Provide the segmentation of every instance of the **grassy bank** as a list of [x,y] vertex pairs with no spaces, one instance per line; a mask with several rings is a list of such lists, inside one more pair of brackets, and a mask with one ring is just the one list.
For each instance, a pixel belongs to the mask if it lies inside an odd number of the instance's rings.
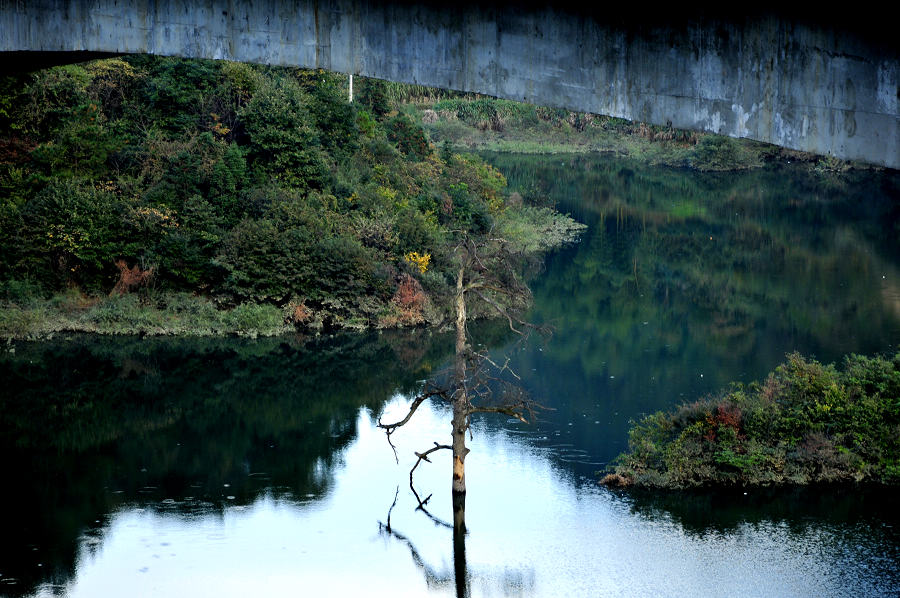
[[[421,325],[442,327],[451,322],[452,292],[445,275],[426,268],[419,268],[416,278],[408,273],[390,298],[371,295],[326,298],[316,301],[294,298],[282,304],[247,301],[224,306],[205,294],[145,286],[128,293],[90,294],[76,287],[48,294],[41,285],[29,281],[13,280],[0,281],[0,339],[43,339],[64,332],[83,332],[114,335],[222,336],[231,335],[252,337],[271,336],[298,331],[315,334],[343,330],[386,329]],[[520,206],[501,215],[494,221],[497,233],[511,239],[524,260],[539,259],[540,253],[571,241],[584,227],[568,217],[545,208]],[[471,309],[471,317],[491,316],[491,312],[476,304]]]
[[774,160],[808,161],[815,168],[825,171],[845,170],[851,167],[849,163],[748,140],[682,130],[605,116],[581,113],[468,94],[456,94],[414,86],[388,83],[389,95],[395,97],[405,114],[423,127],[433,144],[467,150],[547,154],[584,152],[607,153],[636,159],[648,164],[711,171],[739,170],[759,167]]
[[763,382],[735,388],[721,396],[683,405],[672,412],[652,414],[634,425],[629,435],[629,451],[619,457],[601,483],[613,486],[636,486],[666,488],[688,488],[718,486],[766,486],[840,482],[900,484],[900,353],[892,358],[848,356],[840,369],[793,354]]
[[200,336],[237,335],[253,337],[278,335],[293,330],[287,309],[265,304],[243,304],[231,309],[218,309],[209,299],[187,293],[164,292],[106,296],[102,297],[92,296],[74,290],[46,298],[39,296],[22,297],[14,301],[8,301],[0,307],[0,338],[13,339],[31,339],[48,338],[63,332],[85,332],[102,334],[171,335]]

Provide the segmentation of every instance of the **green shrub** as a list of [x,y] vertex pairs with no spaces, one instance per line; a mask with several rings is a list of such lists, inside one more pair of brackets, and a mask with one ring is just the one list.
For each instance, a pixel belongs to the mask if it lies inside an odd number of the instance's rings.
[[284,185],[300,190],[321,189],[327,184],[330,176],[326,160],[321,150],[319,139],[308,105],[310,101],[307,95],[296,82],[285,78],[266,81],[238,115],[250,141],[249,155],[254,168],[261,174],[273,176]]
[[900,354],[892,359],[848,356],[842,371],[792,353],[765,381],[746,390],[738,388],[720,397],[683,406],[670,414],[654,413],[633,426],[629,436],[629,451],[618,458],[612,470],[618,475],[637,484],[677,488],[713,485],[760,485],[844,481],[898,483],[897,464],[900,459]]
[[228,233],[223,242],[222,251],[217,257],[215,263],[224,269],[226,275],[221,288],[238,301],[270,302],[283,303],[293,294],[303,295],[309,281],[316,273],[304,249],[312,240],[301,230],[281,231],[273,220],[258,220],[244,220]]
[[13,304],[22,305],[26,305],[43,298],[44,292],[43,288],[37,283],[31,280],[9,279],[0,282],[0,301]]
[[259,336],[271,336],[285,331],[285,326],[281,309],[274,306],[249,303],[243,303],[224,313],[223,319],[224,323],[228,329],[243,335]]
[[377,128],[377,122],[371,113],[366,110],[362,109],[357,112],[356,119],[356,123],[359,131],[369,139],[374,139]]
[[360,131],[357,124],[358,116],[353,107],[347,100],[343,77],[324,71],[307,71],[311,76],[311,81],[306,87],[309,97],[308,108],[318,133],[318,138],[325,152],[333,156],[345,156],[353,154],[357,150]]
[[359,78],[357,86],[357,102],[364,107],[379,120],[383,118],[390,110],[390,106],[387,98],[385,82],[380,80],[368,78]]
[[107,289],[112,287],[115,260],[122,249],[124,232],[120,204],[114,194],[99,190],[88,184],[69,179],[53,179],[46,188],[26,204],[22,211],[24,244],[19,269],[25,275],[54,287],[61,287],[68,282],[93,289]]
[[448,192],[451,203],[451,210],[448,216],[453,228],[461,228],[478,233],[486,231],[490,228],[491,218],[487,207],[470,193],[468,183],[461,182],[449,185]]
[[43,304],[38,303],[22,307],[18,305],[8,305],[0,309],[0,338],[30,338],[41,334],[45,329],[51,315]]
[[431,152],[431,150],[423,130],[412,122],[406,115],[398,115],[388,121],[387,126],[389,140],[396,145],[400,152],[411,159],[418,160],[424,160]]
[[729,170],[754,167],[760,165],[760,156],[758,151],[754,151],[749,148],[746,141],[733,139],[725,136],[713,135],[704,135],[694,147],[688,160],[689,165],[696,169],[706,171]]
[[209,60],[192,60],[146,55],[137,55],[124,58],[127,62],[147,75],[141,82],[136,93],[142,107],[148,114],[156,127],[177,134],[203,129],[211,120],[213,111],[207,102],[219,85],[223,62]]

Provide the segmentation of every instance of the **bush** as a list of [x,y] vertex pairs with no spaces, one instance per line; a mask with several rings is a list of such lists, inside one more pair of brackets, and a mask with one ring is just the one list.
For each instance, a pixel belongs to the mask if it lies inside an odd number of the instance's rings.
[[759,157],[757,153],[749,150],[743,141],[723,136],[715,135],[707,135],[702,137],[693,149],[692,154],[688,161],[690,166],[697,169],[706,171],[729,170],[759,166]]
[[303,248],[312,241],[301,230],[281,231],[271,219],[259,220],[245,220],[232,229],[223,241],[222,252],[217,257],[215,263],[224,269],[226,276],[221,288],[228,293],[237,301],[247,301],[284,303],[293,294],[304,295],[309,280],[316,274]]
[[343,79],[334,73],[318,70],[316,71],[305,71],[307,78],[306,90],[309,95],[308,108],[318,133],[318,138],[324,150],[332,156],[345,156],[350,155],[357,150],[360,130],[357,125],[357,116],[352,105],[347,102],[346,92]]
[[406,115],[398,115],[387,122],[388,137],[391,142],[396,144],[399,151],[404,155],[413,160],[424,160],[431,152],[431,150],[423,130],[412,122]]
[[449,184],[448,191],[450,206],[448,215],[453,228],[461,228],[478,233],[485,232],[490,228],[491,218],[486,206],[471,194],[466,183]]
[[286,328],[281,310],[271,305],[264,305],[248,303],[242,303],[224,314],[223,320],[227,328],[240,334],[254,336],[270,336],[284,332]]
[[44,190],[26,204],[22,211],[23,236],[26,240],[19,269],[25,275],[56,288],[72,283],[96,290],[111,288],[115,278],[114,260],[118,257],[123,244],[123,225],[119,203],[115,195],[78,181],[66,179],[54,179]]
[[281,184],[300,190],[321,189],[326,186],[330,176],[325,157],[321,152],[319,140],[308,106],[310,100],[297,83],[286,78],[266,81],[238,115],[250,141],[250,156],[253,166],[260,174],[274,176]]
[[0,281],[0,301],[7,303],[21,305],[26,305],[32,302],[43,298],[44,291],[41,285],[29,280],[8,279],[10,280]]
[[149,183],[144,194],[145,201],[152,206],[166,206],[180,212],[187,198],[199,195],[216,204],[217,209],[230,219],[234,219],[236,208],[236,195],[246,183],[248,169],[243,150],[235,144],[216,139],[212,133],[204,132],[182,143],[169,142],[163,139],[154,139],[150,141],[154,155],[148,158],[145,168]]
[[376,79],[364,78],[359,78],[357,97],[358,103],[363,106],[373,115],[380,120],[390,111],[390,106],[387,98],[385,82]]
[[141,81],[136,94],[143,108],[156,127],[177,135],[205,128],[215,110],[207,103],[219,84],[223,62],[208,60],[187,60],[175,58],[141,55],[125,57],[126,62],[148,75]]
[[762,385],[754,385],[748,390],[738,388],[720,397],[686,405],[669,414],[656,413],[635,424],[629,434],[629,451],[619,457],[612,469],[617,477],[641,485],[681,488],[698,486],[796,484],[839,481],[900,483],[897,470],[900,454],[900,353],[892,359],[851,356],[845,360],[843,372],[792,353]]
[[293,296],[319,300],[329,297],[349,297],[364,293],[371,285],[372,260],[357,239],[342,235],[321,235],[307,227],[292,226],[282,229],[272,220],[246,220],[230,232],[223,244],[223,252],[215,261],[228,272],[221,288],[238,301],[268,302],[283,305]]

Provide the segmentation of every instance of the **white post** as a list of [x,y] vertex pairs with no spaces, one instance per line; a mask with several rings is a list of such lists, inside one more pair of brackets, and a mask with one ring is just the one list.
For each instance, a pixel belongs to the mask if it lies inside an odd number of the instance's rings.
[[353,103],[353,75],[352,72],[349,76],[349,103]]

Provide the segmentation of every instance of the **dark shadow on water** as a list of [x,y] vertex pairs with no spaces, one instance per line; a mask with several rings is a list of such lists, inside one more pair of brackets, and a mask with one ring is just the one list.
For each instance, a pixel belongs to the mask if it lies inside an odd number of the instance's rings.
[[413,332],[342,336],[309,341],[297,338],[263,339],[160,339],[75,337],[44,342],[15,344],[15,352],[0,353],[0,448],[4,457],[4,491],[0,496],[0,521],[5,535],[0,547],[0,595],[21,596],[34,592],[40,583],[63,587],[74,576],[79,546],[100,547],[110,518],[118,509],[138,507],[183,518],[221,514],[230,506],[249,505],[263,495],[303,505],[328,494],[341,451],[355,439],[360,408],[376,414],[395,393],[412,393],[449,352],[452,345],[444,336]]
[[817,487],[777,489],[736,489],[693,491],[665,491],[633,490],[618,493],[619,500],[627,504],[631,512],[649,521],[667,520],[677,525],[688,535],[701,536],[708,534],[734,534],[743,527],[764,524],[784,525],[798,534],[810,526],[835,528],[871,525],[895,539],[892,544],[900,551],[900,512],[896,507],[897,489],[887,488],[840,486],[819,486]]

